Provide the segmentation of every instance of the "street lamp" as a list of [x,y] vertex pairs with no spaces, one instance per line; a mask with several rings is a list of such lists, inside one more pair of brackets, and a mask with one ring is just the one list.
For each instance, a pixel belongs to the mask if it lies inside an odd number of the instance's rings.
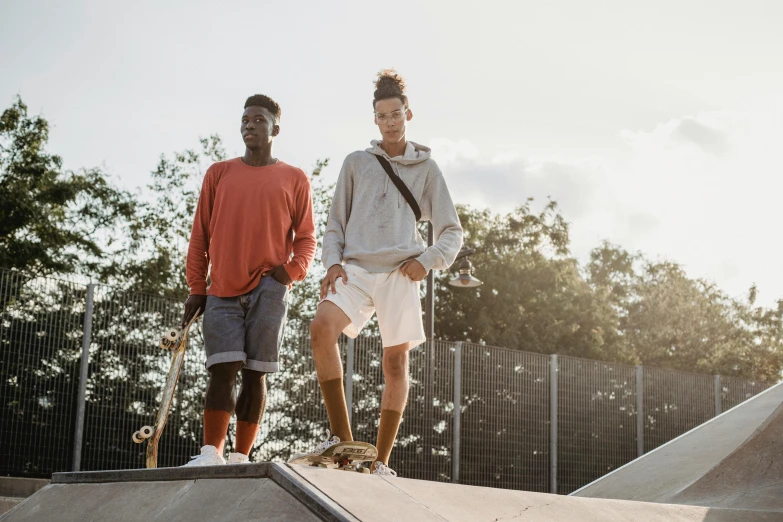
[[459,267],[459,275],[453,279],[449,281],[449,285],[460,288],[473,288],[479,286],[483,283],[472,275],[473,266],[466,255]]

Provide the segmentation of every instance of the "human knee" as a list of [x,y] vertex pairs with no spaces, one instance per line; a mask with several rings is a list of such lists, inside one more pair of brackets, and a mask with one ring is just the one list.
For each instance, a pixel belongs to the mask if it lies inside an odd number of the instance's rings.
[[383,366],[384,374],[387,379],[402,379],[407,375],[408,361],[408,351],[391,351],[389,352],[385,352],[383,358]]
[[242,388],[255,389],[259,389],[264,387],[265,383],[265,377],[266,373],[252,370],[246,368],[242,370]]
[[236,362],[218,363],[209,367],[210,381],[232,384],[236,382],[236,378],[239,371],[242,367],[244,363],[241,360]]
[[335,332],[335,329],[331,322],[322,318],[317,317],[311,322],[310,327],[311,341],[314,349],[324,345],[330,345],[336,342],[340,332]]

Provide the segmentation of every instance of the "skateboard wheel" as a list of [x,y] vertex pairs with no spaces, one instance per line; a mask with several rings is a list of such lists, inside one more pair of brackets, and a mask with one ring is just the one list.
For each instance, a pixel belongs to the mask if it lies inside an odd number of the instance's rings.
[[175,329],[171,329],[161,338],[160,343],[160,347],[164,349],[171,349],[174,345],[174,344],[177,339],[179,332]]
[[133,442],[134,442],[138,444],[142,443],[144,439],[140,437],[140,435],[139,431],[137,431],[133,433],[132,438]]
[[147,439],[153,436],[155,429],[151,426],[144,426],[136,433],[138,433],[140,438],[145,439]]

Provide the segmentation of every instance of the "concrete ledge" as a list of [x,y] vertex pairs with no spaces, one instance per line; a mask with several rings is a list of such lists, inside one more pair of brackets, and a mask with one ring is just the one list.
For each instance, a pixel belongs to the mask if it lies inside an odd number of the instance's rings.
[[50,481],[47,479],[32,478],[16,477],[0,477],[0,497],[14,497],[25,498],[30,496],[40,489],[48,485]]
[[24,500],[23,498],[13,497],[0,497],[0,515],[2,515],[15,507]]
[[165,481],[226,478],[270,478],[273,468],[281,464],[263,462],[261,463],[228,465],[220,466],[158,468],[154,469],[137,469],[79,472],[53,473],[52,484],[68,484],[91,483]]
[[323,520],[346,522],[358,520],[330,498],[319,491],[308,482],[292,472],[287,465],[268,462],[261,463],[198,467],[187,467],[80,472],[54,473],[51,483],[57,485],[115,483],[131,482],[135,483],[156,482],[191,481],[213,479],[253,479],[264,478],[272,480]]

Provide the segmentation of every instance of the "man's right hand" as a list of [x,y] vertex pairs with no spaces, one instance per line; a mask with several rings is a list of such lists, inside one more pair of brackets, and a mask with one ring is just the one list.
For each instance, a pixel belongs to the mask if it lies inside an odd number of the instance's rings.
[[329,268],[325,277],[321,283],[320,298],[324,299],[328,293],[330,286],[332,293],[337,293],[336,288],[336,280],[341,277],[344,285],[348,283],[348,277],[342,265],[336,264]]
[[190,294],[185,303],[185,309],[181,327],[184,328],[196,314],[201,315],[203,314],[206,306],[207,299],[207,295],[196,295]]

